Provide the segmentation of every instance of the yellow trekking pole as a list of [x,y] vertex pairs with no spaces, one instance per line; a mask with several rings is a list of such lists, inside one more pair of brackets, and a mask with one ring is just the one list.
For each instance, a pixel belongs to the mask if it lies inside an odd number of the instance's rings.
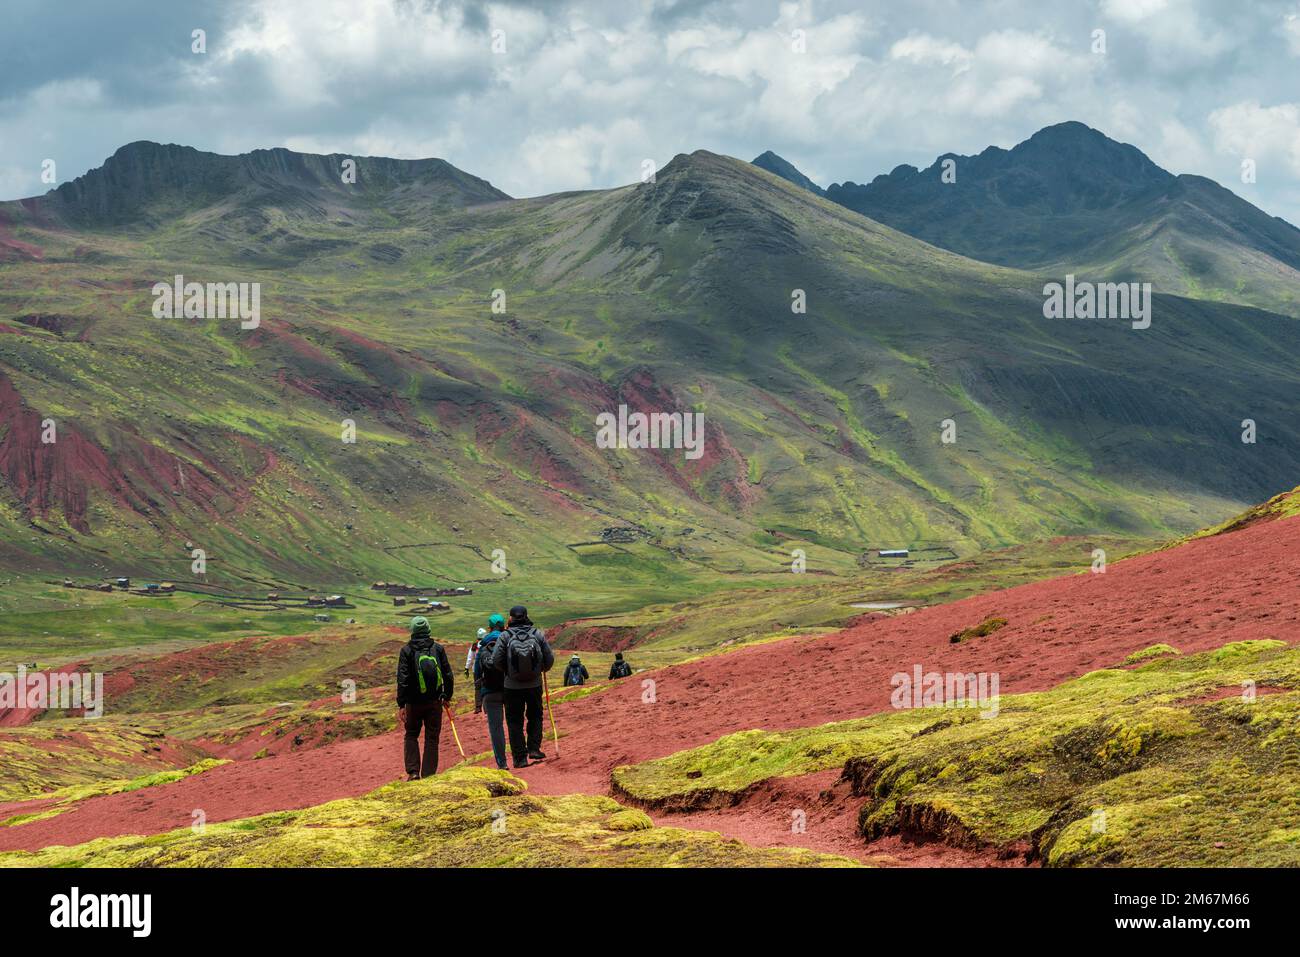
[[558,733],[554,718],[546,672],[544,670],[543,675],[543,681],[548,713],[550,717],[550,721],[552,726],[556,757],[559,758]]
[[466,757],[458,735],[454,721],[453,713],[449,702],[444,699],[443,705],[448,717],[455,742],[462,758]]

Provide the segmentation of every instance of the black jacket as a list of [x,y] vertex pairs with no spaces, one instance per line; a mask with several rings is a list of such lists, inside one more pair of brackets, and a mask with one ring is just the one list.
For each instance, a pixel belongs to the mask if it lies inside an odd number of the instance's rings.
[[[399,708],[412,703],[428,703],[440,697],[444,700],[450,700],[454,689],[454,677],[444,648],[430,637],[411,639],[399,652],[397,670],[397,703]],[[438,667],[442,674],[443,686],[440,696],[436,686],[428,687],[425,693],[420,692],[416,662],[421,655],[432,655],[437,658]]]
[[[541,687],[543,683],[541,672],[549,671],[554,663],[554,655],[544,637],[544,633],[529,622],[508,628],[495,643],[490,663],[492,667],[504,673],[504,688],[510,690]],[[512,633],[521,637],[530,633],[538,643],[541,653],[540,670],[530,676],[511,676],[508,665],[508,651]]]
[[632,674],[631,666],[625,661],[616,660],[612,663],[609,675],[610,680],[626,677],[630,677]]

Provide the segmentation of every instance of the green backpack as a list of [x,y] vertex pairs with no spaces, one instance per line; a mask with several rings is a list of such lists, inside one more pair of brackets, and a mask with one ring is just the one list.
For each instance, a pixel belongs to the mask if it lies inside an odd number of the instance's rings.
[[436,654],[421,654],[416,661],[416,670],[420,694],[424,695],[428,693],[428,683],[432,682],[437,692],[441,694],[443,687],[443,675]]

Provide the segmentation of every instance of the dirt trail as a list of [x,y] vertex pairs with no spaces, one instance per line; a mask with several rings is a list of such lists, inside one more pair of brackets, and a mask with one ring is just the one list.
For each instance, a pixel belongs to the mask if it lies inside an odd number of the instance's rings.
[[[753,728],[781,729],[856,717],[890,708],[891,676],[919,664],[929,671],[998,671],[1003,694],[1044,689],[1089,670],[1117,664],[1132,652],[1162,641],[1189,653],[1244,639],[1300,640],[1300,522],[1300,518],[1271,522],[1112,565],[1104,575],[1080,574],[981,595],[900,617],[870,620],[833,635],[764,644],[634,676],[595,694],[557,706],[561,757],[518,772],[535,793],[608,793],[611,768],[703,744],[729,732]],[[190,825],[194,809],[202,809],[210,822],[359,795],[400,776],[400,738],[394,734],[254,761],[241,761],[162,787],[91,799],[56,818],[0,829],[0,850],[77,843],[99,836],[130,833],[148,834]],[[842,796],[823,809],[816,803],[828,782],[815,775],[781,784],[772,814],[758,802],[710,814],[660,815],[660,822],[717,829],[757,844],[790,843],[790,802],[809,808],[809,832],[800,843],[862,855],[852,836],[853,803]],[[874,845],[900,863],[994,863],[940,848],[910,848],[896,843]],[[483,719],[467,714],[457,721],[461,737],[470,754],[489,750]],[[1008,619],[1008,626],[988,636],[952,645],[948,636],[994,615]],[[441,759],[448,765],[459,757],[445,732]]]

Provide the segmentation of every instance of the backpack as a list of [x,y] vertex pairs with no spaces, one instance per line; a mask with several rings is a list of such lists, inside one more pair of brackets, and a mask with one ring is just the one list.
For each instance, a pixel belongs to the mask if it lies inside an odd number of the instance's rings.
[[526,630],[510,628],[502,637],[507,642],[506,653],[506,672],[509,677],[519,680],[531,680],[540,672],[543,658],[540,644],[535,628],[530,627]]
[[492,655],[499,637],[488,641],[482,642],[476,656],[476,672],[482,683],[482,688],[485,693],[502,691],[504,678],[500,670],[493,668],[491,663]]
[[625,661],[615,661],[613,668],[613,676],[616,678],[623,678],[631,676],[632,672],[630,665]]
[[430,654],[419,654],[416,659],[416,672],[420,694],[426,696],[429,692],[429,685],[433,686],[437,694],[441,695],[443,687],[443,675],[436,652],[438,647],[435,645]]
[[582,670],[582,664],[571,663],[566,670],[564,682],[565,686],[579,685],[583,685]]

